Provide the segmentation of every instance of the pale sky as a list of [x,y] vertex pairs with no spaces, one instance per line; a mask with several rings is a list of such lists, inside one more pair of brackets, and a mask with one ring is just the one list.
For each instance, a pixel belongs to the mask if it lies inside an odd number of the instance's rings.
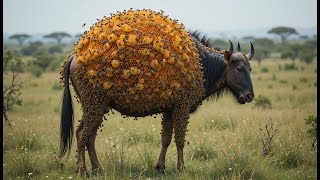
[[[165,14],[174,19],[177,19],[184,24],[187,28],[198,29],[205,31],[213,31],[236,30],[261,28],[278,26],[303,27],[317,26],[317,0],[4,0],[3,16],[3,32],[11,34],[16,33],[27,33],[31,34],[42,33],[48,33],[56,31],[63,31],[74,34],[88,30],[90,26],[97,22],[97,18],[101,18],[117,11],[129,10],[129,8],[140,9],[146,8],[158,11],[163,10]],[[83,29],[82,25],[85,23],[87,24]]]

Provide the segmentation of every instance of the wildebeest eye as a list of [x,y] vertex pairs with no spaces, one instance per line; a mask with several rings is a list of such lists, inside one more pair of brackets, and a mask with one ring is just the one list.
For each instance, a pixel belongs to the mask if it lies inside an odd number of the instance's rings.
[[237,67],[236,68],[238,71],[242,71],[242,68],[241,67]]

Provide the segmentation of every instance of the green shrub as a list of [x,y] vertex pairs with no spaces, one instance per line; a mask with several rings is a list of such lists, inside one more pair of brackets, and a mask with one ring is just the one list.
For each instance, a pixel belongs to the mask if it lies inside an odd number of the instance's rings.
[[296,84],[295,86],[294,84],[292,87],[293,90],[296,90],[297,88]]
[[284,84],[288,83],[287,82],[287,80],[279,80],[279,83]]
[[262,67],[261,70],[261,72],[266,73],[264,72],[269,72],[269,69],[266,67]]
[[43,70],[47,70],[46,69],[49,65],[51,62],[56,60],[56,56],[51,54],[48,54],[40,53],[36,55],[35,54],[35,59],[33,63],[35,65],[39,67]]
[[300,80],[300,82],[305,83],[309,80],[308,79],[304,77],[302,77],[298,80]]
[[63,87],[59,82],[55,82],[52,87],[53,90],[62,90],[63,88]]
[[309,116],[305,118],[305,122],[308,126],[309,124],[309,128],[307,132],[311,135],[315,137],[316,137],[317,131],[317,116],[311,115],[307,115]]
[[259,96],[255,97],[254,106],[256,108],[260,108],[267,109],[271,108],[271,103],[270,99],[262,95],[257,95]]
[[272,80],[275,81],[277,79],[275,74],[272,74]]
[[63,52],[63,48],[61,46],[55,45],[56,46],[52,46],[48,48],[48,52],[51,54],[58,53],[62,53]]
[[32,72],[30,73],[36,77],[40,77],[42,75],[43,71],[39,66],[34,65],[29,68],[29,72]]
[[50,62],[49,63],[46,69],[48,71],[53,72],[57,72],[55,71],[59,70],[61,64],[61,60],[57,59],[54,60]]
[[31,45],[21,48],[20,53],[25,56],[31,56],[33,55],[37,52],[39,52],[40,47],[38,46]]
[[298,67],[293,63],[289,64],[285,64],[284,66],[284,70],[288,71],[293,70],[298,70]]

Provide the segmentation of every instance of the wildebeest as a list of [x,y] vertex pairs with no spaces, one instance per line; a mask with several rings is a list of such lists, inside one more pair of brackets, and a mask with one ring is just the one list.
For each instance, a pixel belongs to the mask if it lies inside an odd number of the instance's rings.
[[80,176],[86,171],[85,160],[85,146],[87,148],[94,174],[102,170],[98,160],[94,145],[97,130],[103,119],[103,115],[112,108],[127,116],[142,117],[159,113],[163,113],[162,124],[162,147],[156,168],[160,173],[165,171],[165,158],[168,146],[171,142],[173,131],[178,154],[177,169],[182,172],[184,165],[183,150],[184,146],[189,114],[195,112],[201,102],[211,96],[227,90],[231,91],[239,103],[244,104],[253,100],[254,94],[250,74],[251,69],[249,61],[254,57],[254,48],[251,42],[251,51],[247,54],[242,53],[238,42],[238,51],[233,54],[233,46],[231,40],[229,49],[225,51],[218,51],[209,47],[206,38],[200,38],[200,32],[188,32],[184,30],[182,25],[168,18],[161,13],[157,13],[149,10],[131,11],[132,10],[114,15],[110,18],[99,21],[90,31],[83,35],[73,53],[65,61],[61,71],[61,79],[64,85],[61,120],[61,129],[60,152],[61,157],[70,151],[73,134],[73,116],[72,101],[69,86],[69,77],[84,111],[82,119],[76,131],[77,143],[77,171]]

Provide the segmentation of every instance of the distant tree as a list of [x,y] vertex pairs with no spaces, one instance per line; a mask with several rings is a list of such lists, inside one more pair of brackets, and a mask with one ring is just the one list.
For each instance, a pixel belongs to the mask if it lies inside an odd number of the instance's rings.
[[301,35],[298,37],[302,40],[307,40],[309,38],[308,35]]
[[39,53],[39,54],[34,55],[35,61],[34,59],[33,64],[39,67],[44,71],[45,71],[48,66],[50,63],[50,62],[55,60],[56,58],[56,56],[52,54],[43,53]]
[[276,35],[280,36],[282,43],[284,43],[289,36],[294,34],[298,34],[298,33],[294,28],[279,26],[280,27],[275,27],[269,30],[268,33],[272,34],[276,34]]
[[212,47],[213,47],[218,50],[225,49],[227,49],[229,46],[229,42],[227,41],[225,41],[221,39],[210,39],[209,42],[211,46]]
[[247,36],[243,36],[242,39],[246,41],[252,41],[254,38],[254,36],[249,36],[251,35]]
[[67,37],[71,37],[72,36],[64,32],[56,32],[42,36],[45,38],[49,38],[54,39],[56,40],[58,45],[62,45],[61,44],[62,39]]
[[312,37],[312,38],[317,40],[317,34],[314,34]]
[[288,45],[286,49],[284,49],[281,53],[280,58],[284,59],[288,58],[293,60],[298,59],[308,64],[312,62],[313,58],[317,55],[316,47],[317,49],[317,41],[315,40],[307,40],[305,43],[301,44],[292,44]]
[[317,54],[316,50],[317,46],[317,41],[315,40],[309,40],[304,43],[305,44],[300,45],[301,47],[298,52],[298,56],[300,60],[308,64],[312,63],[313,59]]
[[82,36],[82,33],[79,33],[74,36],[77,40]]
[[63,48],[62,47],[58,45],[53,45],[55,46],[52,46],[48,48],[48,52],[51,54],[58,53],[62,53],[63,52]]
[[43,42],[38,40],[39,41],[36,41],[30,42],[30,45],[37,46],[42,46],[43,44]]
[[13,39],[18,41],[19,45],[22,46],[25,40],[31,37],[30,35],[26,34],[15,34],[11,36],[10,35],[9,39]]
[[271,54],[274,44],[274,43],[271,39],[265,38],[256,38],[252,40],[254,41],[253,42],[256,53],[255,54],[255,58],[258,62],[259,67],[260,65],[262,60],[266,58],[269,58]]
[[298,58],[299,52],[301,49],[302,48],[301,45],[297,44],[290,44],[286,46],[281,52],[280,58],[283,59],[289,59],[294,60]]
[[23,47],[20,49],[20,53],[25,56],[31,56],[37,53],[38,52],[42,51],[44,49],[43,44],[41,41],[33,41],[35,42],[31,42],[28,46]]
[[23,83],[23,82],[20,78],[20,74],[23,70],[23,63],[20,57],[15,56],[11,50],[7,50],[4,55],[3,60],[3,66],[4,70],[3,75],[4,75],[3,84],[3,119],[11,128],[12,126],[12,122],[8,117],[8,112],[12,109],[14,105],[18,105],[21,106],[22,102],[23,101],[19,98],[21,94],[21,90]]

